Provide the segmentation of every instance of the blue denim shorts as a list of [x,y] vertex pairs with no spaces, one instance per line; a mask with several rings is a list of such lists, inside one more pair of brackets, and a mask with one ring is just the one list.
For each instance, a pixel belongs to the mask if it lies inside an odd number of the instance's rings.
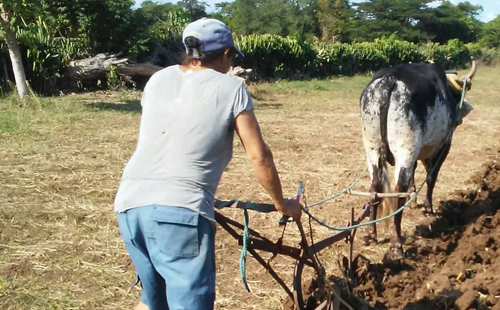
[[150,310],[213,310],[215,298],[215,268],[214,231],[207,219],[195,212],[185,208],[154,205],[134,208],[118,214],[119,229],[127,250],[135,267],[143,288],[141,301],[149,306]]

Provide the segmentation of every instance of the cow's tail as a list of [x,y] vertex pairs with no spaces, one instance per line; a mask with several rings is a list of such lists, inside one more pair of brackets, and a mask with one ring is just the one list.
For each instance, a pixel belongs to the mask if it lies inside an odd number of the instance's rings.
[[[392,188],[390,182],[387,163],[394,164],[394,157],[389,148],[388,138],[387,134],[388,112],[392,93],[396,85],[396,80],[392,77],[386,77],[384,82],[386,91],[382,93],[380,100],[380,125],[382,145],[380,150],[381,156],[379,166],[381,170],[380,179],[381,191],[384,193],[388,193],[392,192]],[[383,198],[381,201],[379,217],[385,217],[391,213],[392,205],[392,198]],[[383,221],[383,226],[387,229],[389,221]]]
[[[380,181],[381,189],[382,193],[391,193],[392,191],[390,180],[388,172],[387,159],[387,153],[388,149],[386,146],[382,151],[381,161],[380,166],[381,170],[380,177]],[[393,203],[392,198],[382,198],[380,201],[379,211],[378,213],[380,218],[387,216],[391,213]],[[388,227],[389,221],[382,221],[382,225],[386,230]]]

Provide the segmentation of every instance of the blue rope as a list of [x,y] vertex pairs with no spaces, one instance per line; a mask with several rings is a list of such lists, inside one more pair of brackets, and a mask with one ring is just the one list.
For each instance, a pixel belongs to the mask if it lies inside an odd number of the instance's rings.
[[240,268],[240,274],[246,290],[250,293],[250,289],[246,279],[246,262],[248,243],[249,236],[248,221],[249,221],[247,209],[244,209],[244,222],[243,243],[239,262]]
[[[248,248],[249,232],[248,221],[249,223],[248,209],[259,211],[258,207],[248,199],[245,204],[243,221],[244,223],[243,237],[243,241],[239,263],[240,274],[246,290],[250,293],[250,289],[246,279],[246,260]],[[223,204],[219,206],[214,206],[218,209],[222,209],[230,206],[234,203],[238,203],[242,200],[234,199],[229,201],[228,201]]]

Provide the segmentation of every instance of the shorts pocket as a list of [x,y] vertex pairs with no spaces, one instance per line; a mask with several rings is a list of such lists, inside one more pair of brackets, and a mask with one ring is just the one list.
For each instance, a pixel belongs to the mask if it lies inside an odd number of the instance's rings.
[[199,214],[188,209],[175,207],[156,207],[153,214],[153,219],[155,223],[154,236],[157,245],[162,253],[171,258],[187,258],[199,256],[198,224]]

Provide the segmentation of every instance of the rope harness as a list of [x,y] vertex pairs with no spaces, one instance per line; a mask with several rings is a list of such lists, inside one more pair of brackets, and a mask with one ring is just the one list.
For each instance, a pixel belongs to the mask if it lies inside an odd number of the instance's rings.
[[461,94],[461,98],[458,109],[461,109],[463,105],[464,99],[465,101],[465,97],[467,82],[467,76],[463,76],[463,86]]

